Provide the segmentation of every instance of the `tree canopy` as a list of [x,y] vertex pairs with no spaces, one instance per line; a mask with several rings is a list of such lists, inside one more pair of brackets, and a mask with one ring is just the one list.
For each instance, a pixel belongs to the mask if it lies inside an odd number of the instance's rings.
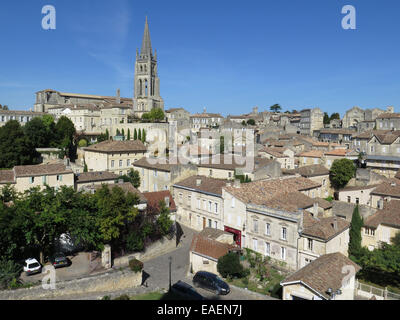
[[334,161],[330,170],[330,180],[332,184],[332,185],[335,189],[339,189],[345,187],[350,180],[351,179],[355,176],[356,168],[354,164],[351,160],[344,158],[342,159],[336,160]]
[[278,104],[274,104],[274,105],[270,107],[270,110],[274,112],[281,112],[279,111],[283,108]]

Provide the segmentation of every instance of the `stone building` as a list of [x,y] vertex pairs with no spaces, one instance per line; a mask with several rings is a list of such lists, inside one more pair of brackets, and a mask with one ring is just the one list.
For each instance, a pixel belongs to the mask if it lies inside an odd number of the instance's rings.
[[300,133],[303,135],[308,135],[313,136],[313,132],[316,130],[320,130],[320,129],[324,128],[323,122],[323,118],[324,114],[322,110],[318,108],[313,108],[315,109],[305,109],[301,111],[300,112]]
[[400,113],[381,113],[376,119],[376,129],[379,130],[400,130]]
[[134,111],[137,116],[140,117],[145,113],[150,111],[155,108],[160,108],[164,111],[164,102],[160,95],[160,80],[158,76],[158,70],[157,51],[153,52],[151,43],[149,27],[147,17],[146,18],[145,27],[141,50],[137,50],[135,66],[134,89]]
[[[381,114],[385,112],[384,110],[377,108],[363,110],[363,109],[357,106],[355,106],[346,112],[345,116],[343,118],[342,123],[342,127],[345,128],[357,128],[361,125],[359,124],[365,121],[369,122],[374,120]],[[393,113],[394,111],[393,107],[387,107],[386,111],[389,113]],[[362,125],[361,128],[363,127]]]
[[109,140],[84,148],[85,153],[84,157],[89,171],[105,171],[112,172],[120,176],[128,173],[130,169],[133,169],[133,163],[146,155],[147,149],[142,142],[138,140],[122,141],[115,141]]
[[17,192],[24,192],[34,187],[38,187],[43,190],[47,186],[55,188],[57,191],[61,186],[74,187],[74,173],[68,165],[60,163],[55,164],[30,165],[20,166],[15,166],[13,169],[0,171],[0,189],[6,185],[11,185],[15,188]]
[[26,111],[12,110],[6,110],[0,109],[0,127],[5,125],[8,121],[12,120],[16,120],[17,121],[23,126],[28,122],[34,118],[36,117],[40,117],[46,114],[47,113],[39,112]]
[[210,228],[223,230],[223,210],[222,187],[226,186],[228,180],[217,179],[195,175],[178,182],[173,185],[173,194],[178,207],[177,217],[177,221],[195,230],[202,230],[207,227]]

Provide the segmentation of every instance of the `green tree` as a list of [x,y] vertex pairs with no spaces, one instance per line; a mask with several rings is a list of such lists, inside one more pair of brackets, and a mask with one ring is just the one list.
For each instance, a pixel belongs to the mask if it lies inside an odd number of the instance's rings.
[[220,147],[219,145],[220,154],[223,154],[225,150],[225,139],[224,135],[221,135],[220,138]]
[[88,167],[86,162],[84,158],[84,171],[85,173],[88,172]]
[[247,126],[247,124],[245,120],[243,120],[241,124],[244,126]]
[[17,283],[18,281],[19,276],[22,270],[21,266],[10,260],[7,260],[3,258],[0,261],[0,289],[9,289],[12,287],[13,283]]
[[131,134],[130,129],[128,129],[127,138],[128,141],[131,140]]
[[330,117],[330,121],[335,120],[340,120],[340,114],[338,113],[333,113]]
[[73,162],[76,158],[76,148],[74,139],[76,132],[74,125],[70,119],[62,115],[55,126],[56,136],[58,145],[56,146],[62,149],[63,153],[62,155],[67,155]]
[[356,260],[359,256],[361,252],[361,240],[362,242],[361,230],[363,225],[363,221],[361,216],[359,212],[359,208],[357,204],[354,210],[352,216],[351,225],[349,233],[350,237],[349,248],[348,247],[349,256]]
[[254,126],[256,124],[254,119],[249,119],[247,122],[248,125],[250,125]]
[[83,148],[88,146],[88,143],[86,139],[81,139],[78,144],[79,147],[82,148]]
[[142,142],[145,143],[146,141],[146,133],[145,129],[142,129]]
[[354,164],[351,160],[344,158],[343,159],[335,160],[332,165],[330,172],[330,180],[334,188],[337,189],[344,188],[342,187],[346,186],[350,179],[351,179],[355,176],[356,168]]
[[243,277],[245,274],[244,268],[240,262],[240,258],[238,254],[233,252],[231,252],[219,258],[217,264],[217,271],[225,278],[229,276],[232,277]]
[[171,220],[169,208],[166,207],[166,203],[164,201],[160,201],[159,208],[160,208],[160,212],[159,216],[157,220],[157,225],[160,231],[161,235],[165,236],[169,234],[173,225],[173,221]]
[[400,232],[397,232],[393,238],[391,240],[393,244],[393,245],[398,246],[400,247]]
[[329,124],[330,122],[330,118],[328,114],[329,113],[324,112],[323,123],[324,124]]
[[107,134],[101,134],[97,137],[97,141],[98,143],[109,140],[109,136],[108,138]]
[[283,108],[278,104],[274,104],[274,105],[270,107],[270,110],[274,112],[281,112],[279,111]]
[[141,183],[139,171],[132,169],[130,169],[127,175],[120,176],[119,179],[121,179],[125,182],[130,182],[135,188],[139,188]]
[[106,129],[106,135],[108,141],[110,137],[110,135],[108,129]]
[[124,138],[125,141],[125,132],[123,128],[121,132],[121,133]]
[[112,243],[119,239],[126,231],[129,223],[133,222],[138,213],[138,209],[134,207],[140,202],[136,194],[128,193],[127,194],[118,186],[114,187],[110,190],[107,185],[103,185],[95,194],[95,197],[99,214],[99,218],[97,222],[97,226],[101,234],[103,241]]
[[33,148],[45,148],[49,146],[51,134],[50,136],[47,128],[43,121],[40,117],[36,117],[27,123],[26,123],[23,129],[24,133],[26,136],[28,141],[32,147]]
[[134,140],[137,140],[138,139],[138,135],[136,127],[134,130]]
[[4,126],[0,128],[0,168],[11,168],[18,165],[22,165],[35,164],[39,162],[39,155],[36,151],[34,147],[28,140],[24,133],[22,128],[18,121],[14,120],[9,120]]
[[142,131],[140,128],[138,131],[138,140],[140,140],[141,142],[142,138]]

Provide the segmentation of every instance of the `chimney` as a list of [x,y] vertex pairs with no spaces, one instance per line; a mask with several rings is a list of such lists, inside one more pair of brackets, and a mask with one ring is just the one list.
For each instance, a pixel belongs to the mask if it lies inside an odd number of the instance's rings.
[[168,196],[164,198],[165,203],[167,208],[171,207],[170,206],[170,200],[169,196]]
[[120,94],[120,89],[117,89],[116,99],[116,103],[119,104],[121,103]]
[[383,199],[379,199],[381,200],[378,200],[377,207],[378,205],[378,209],[381,209],[379,210],[383,209]]
[[202,183],[202,182],[201,178],[197,178],[196,181],[196,186],[200,186]]
[[317,202],[315,202],[313,206],[313,216],[315,217],[319,216],[318,215],[319,206]]
[[236,188],[240,188],[241,184],[241,181],[239,179],[235,179],[234,183],[234,187]]
[[337,218],[338,217],[334,216],[334,220],[333,225],[334,230],[337,231],[338,229]]

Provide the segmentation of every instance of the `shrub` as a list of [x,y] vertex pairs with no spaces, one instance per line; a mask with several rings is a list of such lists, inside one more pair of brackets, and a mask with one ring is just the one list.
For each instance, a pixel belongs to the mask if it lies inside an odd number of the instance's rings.
[[88,143],[85,139],[81,139],[78,144],[80,146],[78,147],[84,148],[82,147],[87,147]]
[[143,268],[144,265],[143,262],[140,261],[136,259],[134,259],[129,261],[129,265],[130,269],[136,273],[141,272]]
[[12,261],[4,259],[0,261],[0,289],[16,288],[17,284],[18,280],[17,280],[22,270],[21,271],[22,268],[18,265]]
[[246,273],[241,263],[240,262],[240,258],[238,254],[233,252],[231,252],[218,259],[217,268],[218,272],[225,278],[228,276],[235,277],[235,276],[240,278],[245,276]]
[[114,299],[115,300],[130,300],[130,298],[127,294],[123,294],[125,295],[122,295]]

